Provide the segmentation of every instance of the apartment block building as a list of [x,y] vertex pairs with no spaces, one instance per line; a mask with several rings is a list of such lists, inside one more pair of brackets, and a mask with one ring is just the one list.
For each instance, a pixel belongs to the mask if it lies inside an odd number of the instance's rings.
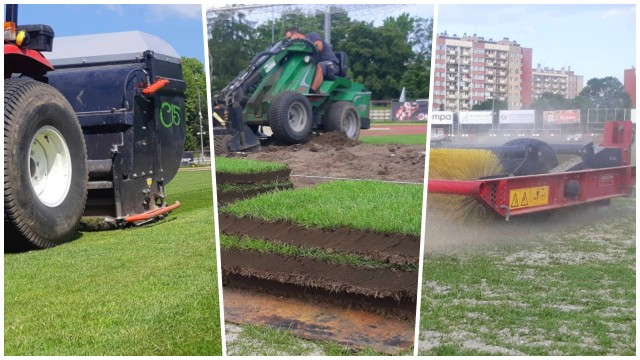
[[569,69],[562,68],[558,70],[546,67],[542,68],[540,64],[536,68],[532,70],[533,80],[533,95],[534,99],[539,98],[545,92],[562,95],[564,97],[568,99],[575,98],[582,90],[584,81],[583,76],[576,74],[568,68]]
[[445,32],[439,35],[436,40],[436,52],[434,62],[434,93],[432,97],[434,104],[434,108],[455,111],[459,110],[463,111],[471,109],[473,105],[488,99],[507,101],[509,109],[519,109],[523,107],[523,69],[527,68],[525,64],[531,64],[531,50],[521,47],[518,43],[507,38],[497,41],[490,39],[485,39],[476,35],[450,36]]
[[632,68],[624,70],[624,88],[630,97],[633,109],[637,108],[636,107],[636,70],[634,66]]
[[561,94],[567,98],[575,98],[583,88],[583,78],[569,69],[556,70],[547,68],[533,68],[532,60],[533,49],[522,46],[515,41],[505,38],[501,40],[486,39],[475,34],[458,36],[443,32],[436,37],[436,50],[434,58],[434,81],[432,97],[434,109],[453,111],[471,110],[472,106],[491,99],[506,101],[509,109],[519,109],[526,108],[545,91]]

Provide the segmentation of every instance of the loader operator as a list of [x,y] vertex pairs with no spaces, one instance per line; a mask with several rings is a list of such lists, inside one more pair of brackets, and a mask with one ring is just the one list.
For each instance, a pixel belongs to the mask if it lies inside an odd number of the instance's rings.
[[286,38],[293,39],[301,39],[305,38],[314,44],[318,52],[316,69],[310,89],[310,93],[317,93],[320,86],[325,78],[334,79],[339,70],[338,59],[330,46],[318,33],[314,32],[304,35],[295,27],[291,27],[286,30],[284,34]]

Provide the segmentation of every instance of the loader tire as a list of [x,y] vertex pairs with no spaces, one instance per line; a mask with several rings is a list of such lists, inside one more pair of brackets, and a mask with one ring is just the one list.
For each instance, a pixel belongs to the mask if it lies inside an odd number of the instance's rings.
[[225,155],[230,153],[229,146],[229,141],[231,137],[230,135],[215,135],[214,138],[214,153],[216,156]]
[[301,93],[290,91],[279,93],[274,97],[271,103],[268,114],[269,118],[268,120],[274,137],[279,141],[291,144],[299,143],[307,139],[311,132],[312,122],[312,113],[311,106],[307,98]]
[[531,146],[540,153],[540,157],[535,161],[528,161],[524,164],[521,165],[523,158],[509,158],[503,159],[502,164],[503,167],[506,172],[519,176],[542,174],[547,173],[558,165],[557,157],[550,145],[543,141],[537,139],[525,138],[515,139],[505,142],[504,146]]
[[361,119],[355,107],[352,103],[345,101],[339,101],[330,105],[327,116],[324,121],[324,126],[326,131],[341,131],[345,133],[348,138],[355,140],[359,138],[361,126]]
[[85,208],[87,193],[87,157],[83,133],[78,120],[71,106],[60,92],[47,84],[30,79],[6,79],[4,83],[4,183],[5,219],[5,251],[19,251],[52,247],[66,242],[72,239]]

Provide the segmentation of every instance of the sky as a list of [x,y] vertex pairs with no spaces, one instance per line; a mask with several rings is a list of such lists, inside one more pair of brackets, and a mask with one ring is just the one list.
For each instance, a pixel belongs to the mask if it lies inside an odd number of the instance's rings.
[[441,33],[446,30],[449,35],[477,34],[487,39],[499,40],[505,37],[515,40],[522,46],[533,49],[533,66],[552,67],[556,69],[569,66],[579,75],[584,75],[584,85],[590,79],[596,77],[614,76],[623,81],[624,70],[636,65],[636,7],[632,5],[612,5],[440,5],[438,11],[437,32]]
[[181,56],[196,58],[204,63],[205,51],[204,47],[201,5],[156,5],[152,4],[140,5],[32,5],[20,4],[18,14],[18,24],[46,24],[52,26],[56,37],[127,31],[142,31],[159,37],[171,44]]
[[[424,18],[433,18],[434,9],[434,5],[430,4],[349,4],[333,4],[336,6],[343,6],[348,12],[349,17],[355,20],[373,22],[375,26],[380,26],[385,18],[390,17],[397,17],[404,13],[408,13],[412,16]],[[290,11],[293,9],[301,9],[306,12],[312,13],[318,10],[323,10],[328,4],[280,5],[271,8],[268,4],[263,4],[264,8],[260,8],[246,12],[248,16],[249,20],[261,22],[269,20],[274,17],[276,18],[284,11]],[[205,9],[213,9],[223,7],[227,7],[228,5],[209,1],[204,3]]]

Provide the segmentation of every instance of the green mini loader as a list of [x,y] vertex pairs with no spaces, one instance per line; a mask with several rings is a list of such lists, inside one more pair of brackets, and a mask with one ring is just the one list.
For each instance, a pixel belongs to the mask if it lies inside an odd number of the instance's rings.
[[265,51],[258,53],[247,68],[213,98],[214,136],[215,148],[218,153],[254,150],[260,149],[260,139],[266,137],[260,130],[262,126],[270,126],[274,139],[282,143],[291,144],[303,142],[309,137],[312,131],[343,131],[350,139],[358,139],[361,129],[368,129],[370,125],[369,113],[371,93],[364,89],[364,85],[352,82],[347,75],[347,58],[345,52],[336,52],[339,62],[339,70],[334,78],[325,78],[317,94],[309,92],[316,67],[316,47],[307,39],[283,39]]

